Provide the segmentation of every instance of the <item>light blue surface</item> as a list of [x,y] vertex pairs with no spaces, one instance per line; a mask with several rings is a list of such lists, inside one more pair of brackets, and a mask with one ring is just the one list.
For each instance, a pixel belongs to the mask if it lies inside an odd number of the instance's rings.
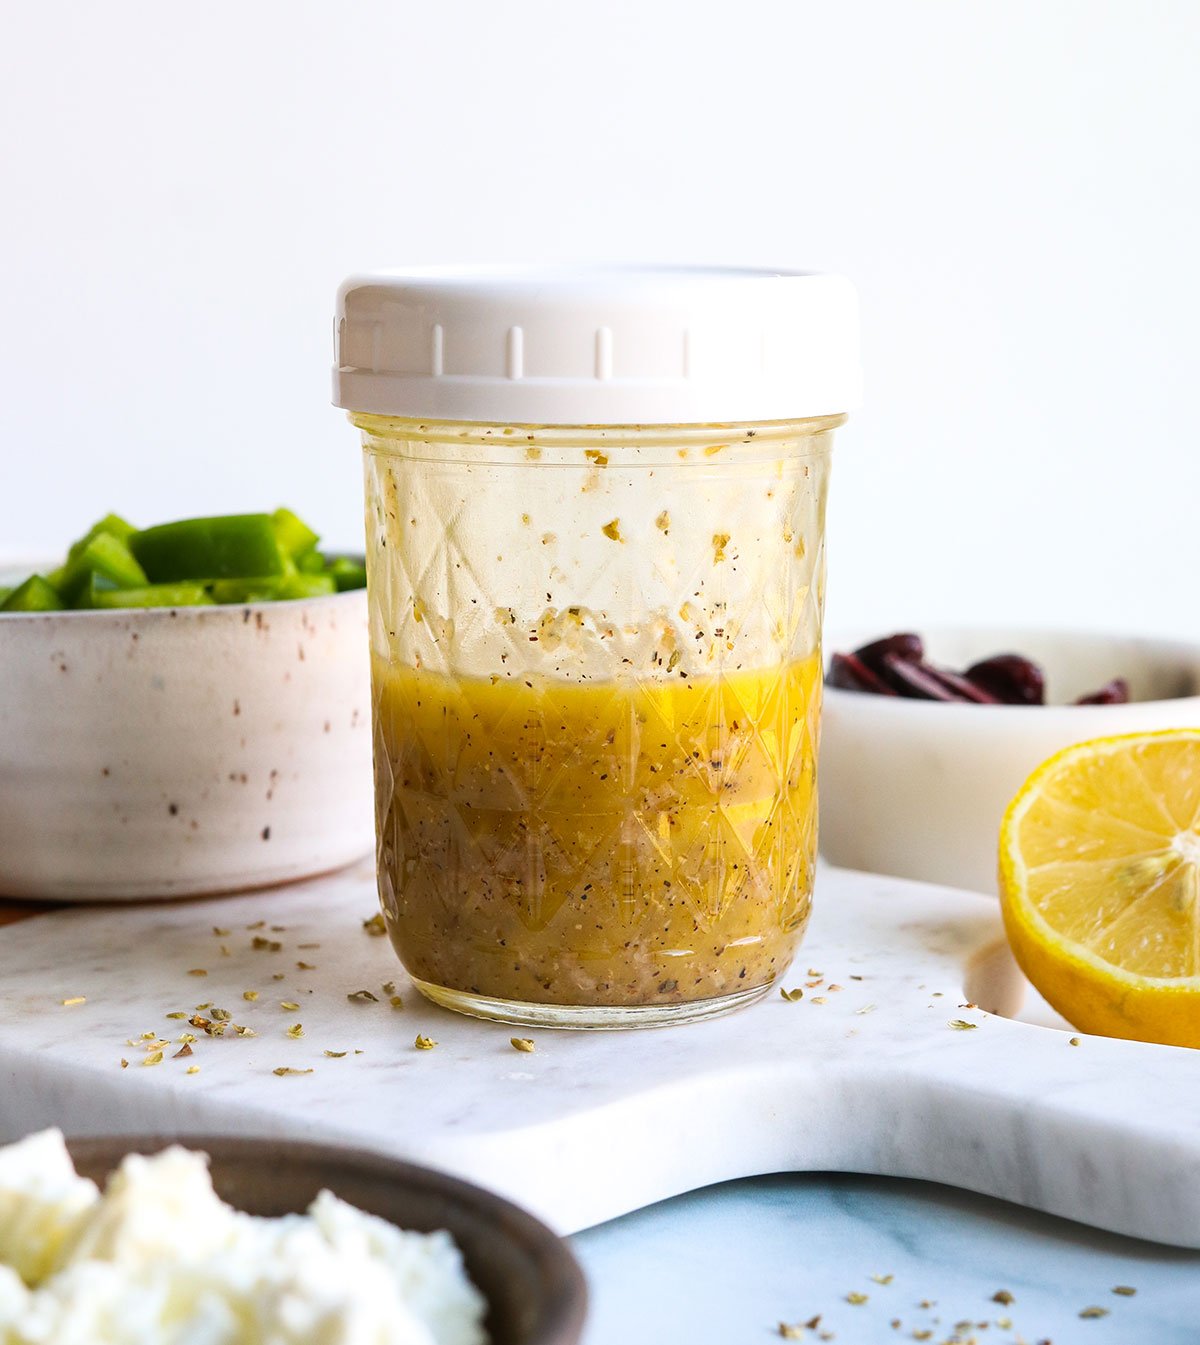
[[[674,1199],[579,1234],[572,1241],[589,1278],[592,1300],[586,1345],[764,1345],[779,1338],[778,1323],[803,1323],[820,1313],[820,1331],[804,1331],[802,1339],[815,1343],[830,1330],[837,1345],[873,1345],[914,1339],[912,1332],[932,1329],[929,1345],[976,1338],[978,1345],[1039,1345],[1196,1345],[1200,1340],[1200,1254],[1105,1234],[1000,1202],[921,1182],[821,1174],[775,1176],[731,1183]],[[1092,1305],[1110,1310],[1103,1319],[1080,1319],[1079,1311]],[[845,1300],[850,1292],[867,1293],[869,1302],[855,1306]],[[1113,1295],[1115,1284],[1136,1287],[1134,1298]],[[1014,1295],[1009,1307],[991,1300],[1002,1289]],[[887,1286],[872,1281],[871,1275],[895,1277]]]

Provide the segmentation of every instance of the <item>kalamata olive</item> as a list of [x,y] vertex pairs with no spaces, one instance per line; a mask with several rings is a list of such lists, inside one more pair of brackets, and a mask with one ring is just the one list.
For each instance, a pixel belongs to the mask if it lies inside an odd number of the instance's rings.
[[905,698],[949,702],[965,701],[964,697],[944,684],[930,669],[921,664],[907,661],[894,654],[886,654],[883,658],[883,668],[888,682]]
[[[1018,705],[1045,705],[1045,676],[1039,664],[1017,653],[1000,654],[978,661],[962,673],[925,662],[923,639],[915,633],[901,632],[863,645],[852,654],[833,653],[827,678],[829,686],[859,692],[941,702]],[[1130,698],[1127,681],[1117,676],[1095,692],[1074,702],[1078,705],[1126,704]]]
[[827,681],[829,685],[838,689],[892,696],[898,694],[885,683],[855,655],[835,653],[831,659]]
[[886,657],[893,656],[905,662],[918,663],[924,659],[924,646],[921,637],[914,633],[902,632],[868,643],[855,651],[857,658],[878,676],[886,678],[884,663]]
[[976,684],[963,675],[948,669],[922,663],[920,668],[938,681],[948,690],[955,693],[955,699],[970,703],[985,704],[1000,704],[999,698],[988,690]]
[[1079,698],[1074,704],[1081,706],[1089,705],[1123,704],[1130,700],[1129,686],[1124,678],[1118,677],[1111,680],[1095,692]]
[[1017,705],[1041,705],[1045,703],[1045,678],[1040,666],[1024,656],[1009,653],[994,656],[975,663],[965,673],[966,678],[1001,703]]

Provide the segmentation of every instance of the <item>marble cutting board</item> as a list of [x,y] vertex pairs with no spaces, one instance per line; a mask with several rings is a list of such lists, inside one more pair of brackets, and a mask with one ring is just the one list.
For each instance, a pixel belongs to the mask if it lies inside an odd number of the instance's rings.
[[[334,1140],[426,1162],[495,1188],[568,1233],[698,1186],[742,1176],[788,1170],[838,1170],[933,1179],[1146,1239],[1200,1248],[1200,1056],[1186,1050],[1082,1036],[1016,1019],[1023,987],[1002,942],[994,900],[893,879],[826,869],[819,876],[812,928],[785,986],[804,986],[804,999],[786,1003],[778,993],[726,1019],[678,1028],[626,1033],[533,1032],[535,1053],[514,1051],[507,1027],[464,1019],[426,1003],[409,988],[386,939],[369,937],[362,924],[376,909],[371,868],[358,869],[273,891],[202,902],[57,911],[0,930],[0,1138],[55,1123],[72,1134],[226,1132]],[[176,1039],[189,1025],[164,1016],[205,1002],[226,1009],[255,1036],[199,1037],[191,1057],[142,1065],[141,1033]],[[404,1005],[393,1009],[382,987],[390,980]],[[417,1032],[438,1042],[432,1051],[413,1048]],[[346,996],[364,988],[378,1001],[352,1002]]]

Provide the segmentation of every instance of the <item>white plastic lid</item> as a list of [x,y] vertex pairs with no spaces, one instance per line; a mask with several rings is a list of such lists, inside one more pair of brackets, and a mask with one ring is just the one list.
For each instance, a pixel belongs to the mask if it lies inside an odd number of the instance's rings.
[[848,279],[834,275],[727,268],[646,267],[432,269],[351,277],[339,289],[335,331],[334,404],[352,411],[428,419],[528,425],[623,425],[712,423],[790,419],[843,413],[858,407],[861,391],[856,293]]

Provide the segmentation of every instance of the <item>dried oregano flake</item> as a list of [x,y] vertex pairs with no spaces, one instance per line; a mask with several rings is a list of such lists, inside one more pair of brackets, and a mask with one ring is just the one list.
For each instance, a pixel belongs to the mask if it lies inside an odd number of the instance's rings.
[[805,1322],[790,1324],[782,1321],[778,1323],[777,1332],[780,1337],[786,1339],[801,1339],[806,1331],[817,1331],[821,1322],[822,1314],[816,1314]]

